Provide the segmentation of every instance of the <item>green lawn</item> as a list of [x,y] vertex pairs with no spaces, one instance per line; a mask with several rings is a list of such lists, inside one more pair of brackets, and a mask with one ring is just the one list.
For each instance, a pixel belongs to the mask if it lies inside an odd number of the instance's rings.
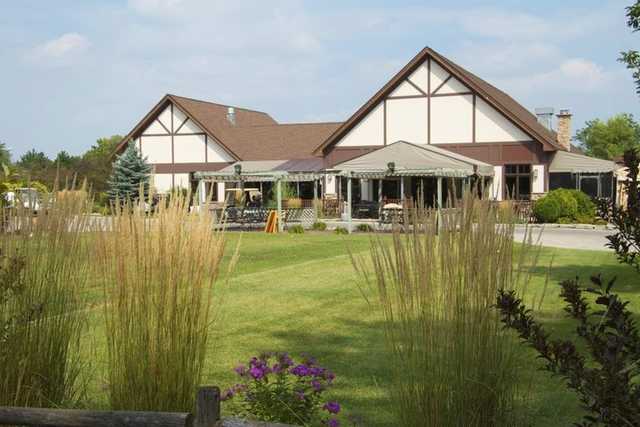
[[[379,317],[369,309],[357,285],[358,279],[351,264],[349,252],[362,253],[367,250],[369,237],[365,235],[340,236],[332,234],[268,235],[261,233],[245,233],[241,236],[240,259],[226,286],[220,286],[218,292],[222,302],[210,346],[204,382],[226,387],[234,382],[233,366],[264,350],[282,350],[296,354],[307,352],[313,355],[323,364],[336,372],[337,382],[331,396],[341,402],[348,413],[360,416],[366,425],[394,425],[385,393],[389,379],[387,362],[384,358],[382,333]],[[602,272],[608,277],[617,276],[619,293],[632,301],[632,309],[638,309],[640,297],[634,286],[638,278],[631,268],[619,265],[611,253],[554,249],[544,249],[541,265],[548,265],[553,256],[549,287],[538,317],[557,335],[570,334],[572,323],[565,320],[555,284],[560,280],[577,276],[587,279],[590,274]],[[550,379],[546,373],[536,370],[539,366],[533,354],[523,356],[524,386],[530,389],[530,398],[523,410],[533,426],[566,426],[577,420],[581,414],[577,401],[564,387],[560,380]],[[103,383],[104,338],[100,326],[100,294],[96,291],[94,312],[85,347],[95,361],[95,380],[91,385],[92,405],[102,406],[106,404]],[[530,295],[541,293],[544,281],[545,268],[540,267],[534,284],[529,290]],[[229,233],[230,249],[234,248],[240,233]]]

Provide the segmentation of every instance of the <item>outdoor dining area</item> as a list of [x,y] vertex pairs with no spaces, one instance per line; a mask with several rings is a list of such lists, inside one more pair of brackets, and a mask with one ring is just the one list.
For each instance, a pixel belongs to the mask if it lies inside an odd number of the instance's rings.
[[[338,164],[331,168],[323,168],[322,159],[274,161],[240,161],[214,172],[199,172],[193,175],[198,184],[198,196],[202,205],[206,200],[208,192],[214,183],[224,183],[224,198],[218,194],[216,207],[227,223],[246,225],[266,223],[270,211],[277,211],[279,231],[290,222],[314,222],[320,219],[331,219],[343,223],[350,232],[353,220],[377,222],[383,224],[402,220],[403,212],[421,202],[424,207],[442,209],[449,202],[448,198],[461,195],[464,188],[474,183],[480,183],[477,188],[486,189],[493,176],[493,166],[431,145],[420,145],[399,141],[358,157]],[[324,184],[329,177],[336,180],[335,192],[327,192]]]
[[440,209],[447,206],[448,198],[462,194],[463,189],[481,180],[478,189],[485,189],[493,176],[493,166],[431,145],[418,145],[402,141],[398,141],[377,150],[336,165],[329,172],[337,174],[339,182],[338,198],[344,202],[341,216],[349,225],[353,219],[371,218],[386,223],[402,219],[403,211],[420,203],[425,207]]

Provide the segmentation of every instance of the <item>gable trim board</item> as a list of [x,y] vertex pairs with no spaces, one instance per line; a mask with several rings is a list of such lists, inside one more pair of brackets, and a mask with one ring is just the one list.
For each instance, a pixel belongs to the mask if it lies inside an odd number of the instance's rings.
[[[411,76],[426,62],[428,74],[427,85],[427,95],[408,95],[404,97],[426,97],[428,106],[427,119],[427,143],[432,143],[432,98],[436,97],[470,95],[474,97],[478,97],[507,118],[511,123],[534,141],[541,143],[545,151],[554,151],[558,149],[555,139],[555,134],[545,129],[540,125],[532,114],[510,97],[427,47],[422,50],[373,96],[363,105],[341,126],[320,145],[315,149],[314,154],[324,153],[326,149],[338,143],[372,111],[392,94],[394,90]],[[445,71],[463,86],[468,88],[469,92],[443,93],[436,93],[452,79],[447,77],[432,93],[431,88],[432,63],[437,67]],[[508,108],[504,103],[510,103],[512,108]],[[512,109],[519,110],[515,113]]]

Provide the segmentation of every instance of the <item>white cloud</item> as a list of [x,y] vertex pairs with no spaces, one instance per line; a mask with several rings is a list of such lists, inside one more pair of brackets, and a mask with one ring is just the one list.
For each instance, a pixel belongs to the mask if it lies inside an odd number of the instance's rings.
[[559,92],[566,94],[582,95],[586,94],[603,93],[608,89],[615,80],[615,73],[606,70],[594,62],[583,58],[570,58],[563,61],[556,67],[546,71],[532,74],[527,74],[511,78],[499,79],[499,83],[506,89],[523,96],[545,93],[551,96]]
[[76,33],[66,33],[59,37],[48,41],[32,49],[29,56],[31,59],[38,60],[50,60],[59,61],[85,52],[91,45],[88,39],[83,35]]

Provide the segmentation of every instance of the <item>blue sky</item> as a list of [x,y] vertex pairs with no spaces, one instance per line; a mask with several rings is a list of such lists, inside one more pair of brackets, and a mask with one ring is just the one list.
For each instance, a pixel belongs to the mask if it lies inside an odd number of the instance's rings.
[[267,111],[280,122],[345,120],[421,48],[430,46],[514,96],[529,109],[539,106],[568,107],[574,112],[574,130],[593,117],[605,118],[620,112],[637,113],[639,104],[629,72],[615,60],[620,50],[640,47],[640,34],[632,35],[625,25],[624,8],[633,0],[619,1],[459,1],[433,2],[415,1],[165,0],[53,1],[25,0],[3,4],[0,19],[0,88],[4,99],[0,104],[0,140],[10,147],[15,158],[33,147],[53,156],[62,149],[76,155],[85,151],[98,137],[126,133],[166,92]]

